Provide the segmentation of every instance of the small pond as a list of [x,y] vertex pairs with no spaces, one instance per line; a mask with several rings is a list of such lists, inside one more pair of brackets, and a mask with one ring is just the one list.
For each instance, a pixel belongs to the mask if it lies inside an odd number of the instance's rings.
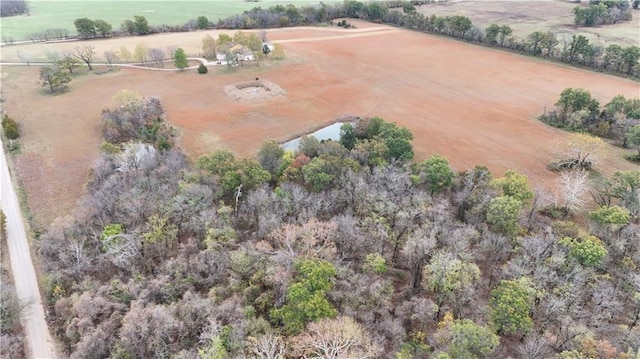
[[[344,122],[338,122],[322,128],[314,132],[307,135],[308,136],[312,136],[320,141],[325,140],[331,140],[338,141],[340,138],[340,130]],[[293,151],[297,150],[300,140],[303,136],[302,136],[286,142],[281,145],[285,151]]]

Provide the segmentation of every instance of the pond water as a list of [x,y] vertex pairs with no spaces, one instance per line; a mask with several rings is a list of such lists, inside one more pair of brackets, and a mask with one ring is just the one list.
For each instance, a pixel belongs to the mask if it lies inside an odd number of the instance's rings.
[[[308,136],[312,136],[320,141],[325,140],[331,140],[338,141],[340,138],[340,130],[344,122],[337,122],[333,124],[322,128],[314,132],[307,135]],[[293,151],[297,150],[300,140],[303,136],[302,136],[289,141],[282,144],[283,149],[286,151]]]

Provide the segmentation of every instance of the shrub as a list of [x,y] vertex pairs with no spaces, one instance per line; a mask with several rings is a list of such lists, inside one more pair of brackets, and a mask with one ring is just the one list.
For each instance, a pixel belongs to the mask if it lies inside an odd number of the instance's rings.
[[6,115],[4,115],[2,119],[2,126],[4,134],[7,138],[12,140],[16,139],[20,136],[17,123],[13,119]]
[[199,74],[206,74],[208,71],[207,67],[202,63],[200,63],[197,70]]

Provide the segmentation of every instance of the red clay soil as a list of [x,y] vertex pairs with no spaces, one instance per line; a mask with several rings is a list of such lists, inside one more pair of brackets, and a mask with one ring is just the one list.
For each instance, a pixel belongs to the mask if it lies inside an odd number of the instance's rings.
[[[166,109],[170,122],[182,129],[181,146],[194,159],[217,148],[228,148],[242,156],[253,156],[265,138],[284,141],[345,115],[378,116],[409,128],[415,136],[414,145],[417,161],[436,153],[446,156],[456,170],[468,169],[477,164],[486,165],[499,177],[508,169],[516,169],[528,175],[534,185],[551,186],[557,176],[546,169],[555,145],[567,137],[567,133],[547,126],[534,119],[546,108],[551,109],[560,92],[569,86],[588,89],[602,104],[619,94],[634,98],[640,96],[640,85],[630,80],[577,69],[425,34],[390,28],[346,38],[334,37],[318,41],[316,31],[291,29],[269,32],[270,40],[309,38],[313,41],[288,42],[284,45],[288,60],[261,67],[247,66],[228,74],[224,68],[212,69],[206,76],[195,73],[171,73],[129,69],[101,76],[88,75],[73,82],[70,93],[53,97],[29,96],[29,103],[16,101],[21,95],[37,93],[37,83],[5,86],[6,110],[17,117],[24,127],[26,144],[20,162],[29,194],[42,209],[35,211],[41,223],[48,223],[58,215],[69,212],[85,181],[87,169],[99,155],[100,133],[99,121],[101,109],[110,106],[113,95],[125,88],[135,90],[146,96],[160,96]],[[276,83],[288,93],[283,97],[252,103],[240,103],[227,98],[223,86],[254,80],[255,76]],[[621,150],[612,147],[601,168],[607,175],[619,170],[639,168],[621,158]],[[37,81],[37,70],[24,69],[22,76]]]

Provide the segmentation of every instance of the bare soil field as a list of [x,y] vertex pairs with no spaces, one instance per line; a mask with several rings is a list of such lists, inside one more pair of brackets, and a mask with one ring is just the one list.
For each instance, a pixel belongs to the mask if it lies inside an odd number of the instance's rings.
[[583,34],[593,42],[605,47],[613,43],[626,46],[640,45],[640,10],[633,10],[633,20],[611,25],[592,27],[575,27],[573,10],[578,4],[572,1],[550,0],[544,1],[536,0],[532,1],[514,0],[474,0],[472,1],[454,1],[437,3],[420,6],[418,11],[428,16],[432,15],[443,16],[461,15],[469,17],[475,25],[483,29],[490,24],[495,23],[502,25],[509,25],[513,30],[513,35],[522,38],[535,31],[551,31],[556,33],[560,39],[569,38],[574,34]]
[[[125,69],[103,75],[87,74],[74,80],[68,93],[52,96],[44,95],[38,84],[38,67],[2,67],[3,108],[21,124],[23,150],[16,160],[38,223],[45,226],[58,216],[70,212],[81,193],[90,166],[99,156],[101,110],[112,105],[111,98],[122,89],[132,89],[146,96],[157,96],[162,99],[170,122],[181,129],[180,145],[192,159],[220,148],[228,148],[242,156],[253,156],[266,138],[284,141],[346,115],[377,116],[409,128],[415,136],[414,145],[418,161],[438,152],[447,157],[457,171],[467,169],[477,164],[487,165],[498,177],[508,169],[516,169],[528,175],[534,186],[552,187],[557,175],[545,169],[556,144],[569,136],[566,132],[549,127],[534,118],[547,108],[551,108],[562,90],[567,87],[587,88],[602,104],[618,94],[636,98],[640,93],[640,84],[630,80],[568,67],[536,59],[415,32],[389,28],[358,37],[333,36],[332,28],[322,41],[305,29],[288,29],[269,32],[271,40],[282,40],[288,58],[284,61],[268,63],[264,66],[245,66],[228,73],[225,66],[213,69],[204,76],[192,71],[180,73]],[[280,86],[287,95],[254,102],[237,102],[225,94],[224,87],[249,82],[257,77]],[[622,150],[611,146],[600,170],[606,174],[639,167],[621,158]]]

